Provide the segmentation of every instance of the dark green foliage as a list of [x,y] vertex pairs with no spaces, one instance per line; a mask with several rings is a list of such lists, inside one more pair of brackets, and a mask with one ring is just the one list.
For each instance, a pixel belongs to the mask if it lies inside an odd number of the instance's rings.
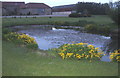
[[118,11],[119,9],[117,7],[116,9],[112,9],[110,10],[110,14],[109,14],[112,20],[119,25],[120,25],[120,19],[119,21],[120,17],[120,12]]
[[85,26],[85,30],[90,33],[101,34],[99,35],[104,35],[108,36],[111,31],[110,26],[106,26],[100,25],[102,26],[95,24],[89,24]]
[[3,28],[2,30],[2,34],[6,34],[12,31],[11,29],[7,28]]
[[27,48],[32,49],[37,49],[38,47],[38,45],[36,44],[31,43],[31,44],[26,45]]
[[[111,18],[118,26],[119,29],[120,27],[120,4],[119,6],[120,2],[119,0],[118,2],[112,3],[111,1],[109,12],[108,14]],[[114,8],[113,6],[114,4]]]
[[96,15],[105,15],[106,13],[106,9],[109,7],[107,3],[105,4],[98,3],[90,2],[78,2],[76,5],[76,10],[79,14],[79,12],[84,13],[86,9],[88,13]]
[[86,10],[85,12],[81,14],[77,13],[73,13],[68,16],[70,17],[91,17],[91,14],[88,14]]
[[3,34],[3,40],[5,40],[11,42],[12,42],[17,45],[22,46],[26,46],[27,48],[36,49],[38,48],[38,45],[37,44],[32,37],[26,35],[21,33],[22,34],[15,32],[8,32],[7,34]]
[[81,17],[81,14],[75,13],[73,13],[68,16],[70,17]]

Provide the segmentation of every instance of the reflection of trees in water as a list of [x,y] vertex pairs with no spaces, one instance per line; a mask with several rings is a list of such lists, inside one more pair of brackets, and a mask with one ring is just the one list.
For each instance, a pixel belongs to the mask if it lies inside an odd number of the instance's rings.
[[120,30],[120,29],[115,29],[117,30],[113,30],[110,35],[111,35],[111,39],[107,42],[106,42],[104,46],[103,51],[107,52],[111,52],[117,49],[120,49],[119,43],[120,37],[119,38]]
[[107,52],[105,53],[113,52],[115,50],[120,48],[118,45],[118,40],[114,40],[110,39],[110,40],[106,42],[102,49],[103,49],[103,51]]

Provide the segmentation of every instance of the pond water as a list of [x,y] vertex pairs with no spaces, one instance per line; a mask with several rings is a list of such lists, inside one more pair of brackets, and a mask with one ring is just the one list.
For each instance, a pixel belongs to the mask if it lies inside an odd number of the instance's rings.
[[[95,46],[95,47],[99,47],[102,48],[105,42],[109,41],[110,39],[110,37],[107,37],[99,35],[87,33],[83,33],[82,30],[78,30],[80,31],[74,29],[75,28],[76,28],[74,25],[73,29],[64,29],[65,28],[59,29],[58,29],[54,26],[55,27],[51,26],[40,26],[34,25],[36,26],[17,26],[13,28],[16,28],[18,32],[23,33],[25,33],[35,38],[36,42],[38,43],[39,49],[46,50],[53,48],[57,48],[62,45],[67,43],[71,43],[70,44],[74,42],[75,43],[79,43],[81,42],[91,44]],[[110,56],[105,56],[100,60],[106,61],[110,61],[108,57]]]

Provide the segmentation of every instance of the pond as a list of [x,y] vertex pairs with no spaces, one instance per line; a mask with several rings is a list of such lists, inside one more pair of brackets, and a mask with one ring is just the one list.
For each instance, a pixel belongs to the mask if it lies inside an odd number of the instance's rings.
[[[96,47],[100,47],[101,49],[106,41],[107,43],[110,39],[110,37],[103,36],[94,34],[86,33],[81,30],[81,28],[77,27],[73,26],[73,28],[71,25],[70,29],[68,26],[68,28],[66,27],[58,28],[58,26],[56,27],[57,26],[43,25],[35,25],[31,26],[17,26],[13,27],[18,30],[17,31],[20,33],[25,33],[35,38],[36,42],[38,43],[39,49],[46,50],[53,48],[57,48],[62,45],[65,44],[70,43],[68,44],[75,43],[81,43],[79,42],[91,44],[95,46]],[[108,57],[110,56],[105,56],[100,60],[106,61],[110,61]],[[77,28],[77,30],[75,29]]]

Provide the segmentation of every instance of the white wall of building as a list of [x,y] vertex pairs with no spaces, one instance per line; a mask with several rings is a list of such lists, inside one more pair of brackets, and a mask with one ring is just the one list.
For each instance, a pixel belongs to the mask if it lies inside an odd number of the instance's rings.
[[68,15],[72,13],[71,11],[68,11],[64,12],[52,12],[52,15]]

